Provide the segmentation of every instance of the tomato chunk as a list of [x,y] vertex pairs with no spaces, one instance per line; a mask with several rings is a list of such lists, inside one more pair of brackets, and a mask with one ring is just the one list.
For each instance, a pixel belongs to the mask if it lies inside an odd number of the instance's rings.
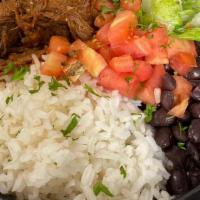
[[189,98],[192,90],[192,86],[189,81],[188,81],[184,78],[181,76],[176,76],[174,77],[176,81],[176,88],[173,92],[175,97],[175,104],[178,104],[184,100],[184,99]]
[[41,73],[45,75],[58,77],[63,74],[63,69],[62,64],[67,62],[67,57],[64,55],[60,54],[56,52],[52,52],[50,53],[49,53],[45,62],[41,67]]
[[117,45],[122,43],[128,39],[129,35],[136,27],[138,23],[137,18],[137,16],[132,12],[127,10],[125,11],[119,12],[116,16],[112,23],[111,22],[110,28],[108,32],[108,39],[111,45]]
[[86,70],[94,77],[98,77],[100,73],[107,65],[106,61],[105,60],[101,55],[91,48],[86,46],[81,52],[81,53],[79,57],[80,62],[85,65]]
[[132,56],[128,55],[122,55],[124,56],[116,57],[112,58],[112,59],[109,63],[109,65],[114,71],[119,72],[133,72],[134,66],[134,62]]
[[112,58],[112,52],[109,46],[102,46],[98,51],[103,57],[108,64]]
[[65,37],[59,36],[52,36],[50,40],[49,47],[49,52],[55,52],[59,53],[64,54],[68,53],[70,47],[70,43],[69,42]]
[[141,82],[148,81],[146,80],[150,79],[151,76],[153,72],[153,69],[151,65],[143,61],[138,61],[140,60],[134,62],[134,68],[133,70],[135,74]]
[[178,53],[182,52],[189,53],[196,57],[197,55],[197,54],[194,42],[192,41],[185,40],[183,39],[179,39],[172,37],[171,38],[170,36],[169,41],[167,48],[169,58],[170,58],[177,54]]
[[158,46],[157,46],[153,48],[152,53],[147,56],[145,60],[149,63],[153,65],[169,64],[168,54],[167,53],[166,49]]
[[188,53],[182,52],[175,54],[172,58],[171,56],[170,62],[173,69],[181,75],[187,75],[187,74],[192,68],[197,66],[195,57],[192,54]]
[[96,34],[96,36],[97,40],[98,40],[103,43],[105,44],[109,44],[108,35],[108,33],[110,26],[109,22],[108,24],[104,25]]
[[120,5],[123,9],[128,10],[130,10],[134,12],[138,12],[140,10],[141,6],[141,0],[120,0]]
[[101,73],[98,79],[98,84],[102,86],[106,89],[111,90],[118,90],[120,93],[121,94],[130,98],[133,98],[136,94],[137,90],[139,86],[139,82],[138,79],[134,75],[130,73],[126,73],[120,74],[107,67]]
[[143,102],[144,103],[148,104],[152,104],[152,105],[156,104],[154,93],[154,89],[153,89],[149,87],[144,87],[138,92],[137,97],[137,98]]

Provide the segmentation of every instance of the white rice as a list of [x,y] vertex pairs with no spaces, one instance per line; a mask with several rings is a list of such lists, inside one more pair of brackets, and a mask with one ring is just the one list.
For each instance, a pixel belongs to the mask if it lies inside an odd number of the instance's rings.
[[[110,199],[117,200],[152,200],[154,196],[157,200],[166,200],[170,199],[168,193],[164,191],[164,184],[169,176],[162,164],[164,159],[161,149],[157,146],[152,136],[151,128],[145,125],[143,119],[144,115],[131,115],[131,113],[137,113],[138,110],[134,103],[120,96],[117,92],[113,92],[110,98],[100,98],[86,92],[82,85],[77,86],[73,86],[67,89],[61,88],[55,92],[57,96],[52,96],[51,92],[48,87],[49,77],[41,76],[41,78],[45,83],[37,94],[30,94],[29,90],[37,86],[37,82],[33,77],[38,71],[36,67],[32,64],[31,72],[26,75],[24,81],[6,83],[5,89],[0,89],[0,193],[5,193],[16,192],[18,199],[38,200],[42,199],[55,200],[106,200]],[[61,130],[66,128],[70,120],[73,112],[80,116],[78,125],[67,138],[62,135]],[[112,198],[102,193],[95,197],[93,190],[94,184],[100,181],[110,190],[114,196]],[[127,174],[125,178],[120,174],[120,166],[123,166]],[[6,97],[13,95],[13,101],[6,104]],[[89,82],[90,85],[95,84],[88,79],[84,77],[80,80]],[[61,82],[66,85],[64,81]]]

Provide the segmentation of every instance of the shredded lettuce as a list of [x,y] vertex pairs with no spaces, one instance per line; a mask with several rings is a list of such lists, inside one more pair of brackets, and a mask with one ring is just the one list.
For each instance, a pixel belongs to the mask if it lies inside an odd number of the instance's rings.
[[200,0],[143,0],[143,9],[148,17],[162,24],[165,24],[168,29],[169,33],[179,38],[181,38],[191,40],[200,41]]

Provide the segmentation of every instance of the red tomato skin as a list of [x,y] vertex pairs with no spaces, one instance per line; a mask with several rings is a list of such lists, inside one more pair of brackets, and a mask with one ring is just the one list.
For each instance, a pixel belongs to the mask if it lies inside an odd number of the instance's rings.
[[131,55],[123,55],[123,56],[111,58],[113,59],[109,62],[109,66],[115,71],[120,73],[127,72],[133,72],[134,64],[134,63],[133,59]]
[[45,75],[50,76],[59,77],[63,72],[62,63],[67,62],[67,57],[64,55],[56,52],[52,52],[48,54],[47,59],[43,65],[41,67],[41,73]]
[[127,40],[130,34],[136,27],[138,23],[137,18],[137,17],[133,12],[126,10],[125,11],[119,12],[116,16],[112,23],[111,22],[110,28],[108,32],[108,39],[111,45],[117,45],[121,44]]
[[152,51],[152,53],[147,56],[146,57],[145,59],[147,63],[154,65],[169,64],[169,61],[167,52],[165,48],[157,46],[155,46]]
[[[102,86],[106,89],[111,90],[118,90],[120,94],[121,94],[127,97],[132,98],[134,97],[137,91],[139,85],[139,81],[137,79],[133,74],[127,73],[120,74],[111,69],[107,67],[103,70],[98,78],[98,82],[97,83]],[[129,84],[126,80],[127,77],[132,77],[132,79],[130,83]]]
[[112,58],[112,54],[111,50],[109,46],[102,46],[98,51],[103,57],[108,64]]
[[183,75],[187,75],[187,74],[192,68],[197,66],[195,57],[191,54],[189,53],[182,52],[175,54],[172,58],[171,56],[170,63],[172,68],[179,74],[185,76]]
[[104,44],[107,44],[105,45],[109,44],[108,36],[108,32],[110,27],[110,23],[106,24],[99,30],[98,31],[96,34],[96,39]]
[[155,65],[153,69],[153,72],[151,78],[146,82],[146,86],[154,89],[157,88],[161,88],[162,84],[162,78],[165,74],[165,70],[163,65]]
[[143,61],[138,60],[134,62],[134,70],[133,70],[135,74],[138,78],[140,82],[142,82],[146,81],[151,78],[153,71],[153,69],[151,65]]
[[133,0],[135,1],[131,0],[120,0],[120,4],[121,8],[125,9],[126,10],[130,10],[134,12],[138,12],[140,10],[141,6],[141,0]]
[[122,44],[118,45],[111,45],[111,47],[112,51],[115,56],[121,56],[119,55],[129,54],[133,56],[133,58],[138,59],[142,58],[151,54],[152,50],[151,45],[150,45],[146,36],[141,36],[143,37],[132,38],[126,41]]
[[197,55],[196,48],[194,43],[193,41],[183,40],[185,39],[180,39],[172,37],[169,37],[169,41],[167,47],[168,57],[171,58],[178,53],[182,52],[189,53],[193,55],[195,58]]
[[156,104],[154,93],[154,90],[153,89],[148,87],[145,87],[141,89],[137,94],[137,99],[141,100],[143,103],[149,104],[153,105]]
[[149,41],[153,48],[155,47],[166,46],[167,46],[168,42],[168,36],[167,29],[164,27],[161,27],[157,28],[153,30],[148,33],[147,32],[147,37],[149,40]]

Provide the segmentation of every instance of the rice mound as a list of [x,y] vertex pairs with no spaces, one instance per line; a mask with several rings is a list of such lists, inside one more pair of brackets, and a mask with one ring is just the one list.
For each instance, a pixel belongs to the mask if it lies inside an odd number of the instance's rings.
[[[41,75],[41,79],[45,82],[38,93],[30,94],[29,90],[36,87],[37,81],[33,78],[38,72],[38,61],[36,65],[31,65],[31,72],[26,75],[24,81],[12,82],[7,82],[5,88],[0,89],[0,185],[0,193],[4,194],[13,192],[16,193],[18,199],[38,200],[42,199],[55,200],[106,200],[110,199],[117,200],[150,200],[154,197],[159,200],[166,200],[171,199],[169,195],[164,189],[164,184],[169,176],[163,165],[164,155],[153,139],[151,128],[144,124],[144,115],[138,114],[138,110],[134,102],[122,97],[116,92],[110,93],[110,98],[98,97],[89,93],[84,89],[82,84],[66,88],[60,88],[52,94],[48,86],[51,78]],[[69,123],[73,112],[80,116],[77,127],[71,133],[68,137],[64,137],[61,131],[66,128]],[[93,187],[96,182],[101,182],[115,195],[111,198],[101,192],[97,197],[93,191]],[[87,77],[82,77],[82,82],[86,82],[94,87],[93,82]],[[125,179],[120,172],[121,165],[126,171]],[[6,99],[13,95],[13,100],[6,104]],[[60,82],[67,86],[65,81]]]

